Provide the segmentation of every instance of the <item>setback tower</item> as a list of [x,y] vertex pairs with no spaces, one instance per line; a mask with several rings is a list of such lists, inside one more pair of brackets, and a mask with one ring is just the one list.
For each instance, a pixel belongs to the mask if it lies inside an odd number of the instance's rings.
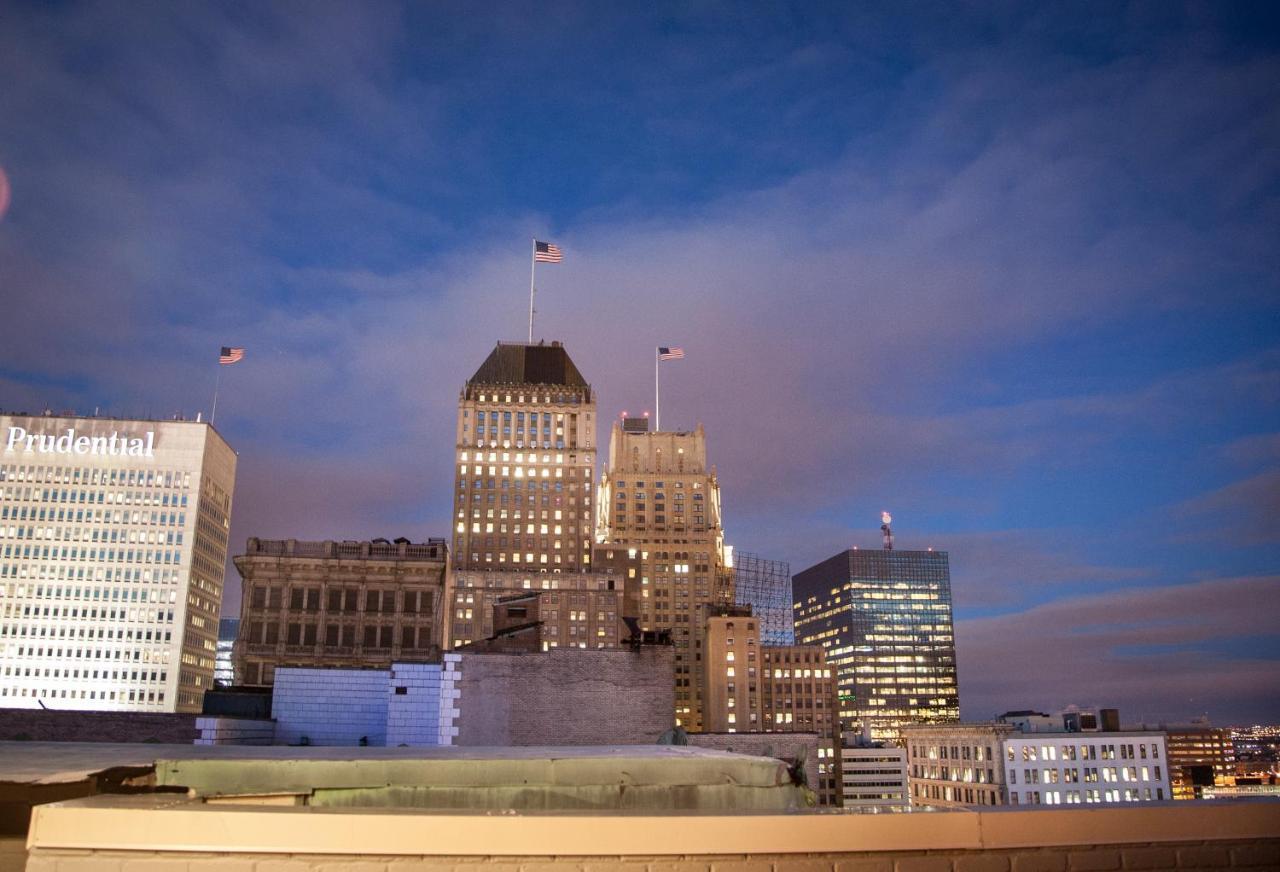
[[631,600],[635,618],[643,630],[670,631],[675,650],[676,722],[692,732],[704,730],[702,710],[704,671],[701,667],[706,623],[711,610],[733,605],[733,577],[723,540],[719,483],[714,467],[707,464],[705,431],[700,423],[693,432],[648,432],[645,418],[613,424],[608,465],[601,479],[596,519],[598,541],[637,552],[640,559],[639,596]]
[[445,647],[457,647],[491,636],[493,607],[499,598],[532,590],[545,591],[542,608],[549,622],[568,616],[564,635],[547,641],[548,647],[615,647],[620,640],[622,580],[593,570],[592,533],[592,489],[596,458],[596,395],[559,341],[531,343],[499,342],[460,392],[456,433],[453,542],[450,586],[445,600],[450,604],[450,628]]

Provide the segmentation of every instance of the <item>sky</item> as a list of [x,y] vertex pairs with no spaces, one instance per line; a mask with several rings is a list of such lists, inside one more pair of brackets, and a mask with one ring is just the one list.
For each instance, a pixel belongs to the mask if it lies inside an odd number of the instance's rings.
[[[1009,709],[1115,706],[1127,723],[1210,718],[1214,723],[1280,722],[1280,13],[1268,3],[498,3],[0,3],[0,408],[164,417],[210,412],[220,345],[245,346],[245,361],[222,369],[216,426],[240,454],[231,538],[448,537],[457,393],[497,341],[526,337],[531,237],[558,243],[565,261],[539,267],[535,338],[560,339],[597,393],[601,419],[652,409],[654,346],[680,345],[686,359],[663,364],[662,419],[668,430],[703,424],[722,487],[727,542],[801,569],[851,546],[878,547],[880,511],[892,511],[898,546],[950,552],[963,717],[980,720]],[[238,576],[230,569],[224,613],[239,614]]]

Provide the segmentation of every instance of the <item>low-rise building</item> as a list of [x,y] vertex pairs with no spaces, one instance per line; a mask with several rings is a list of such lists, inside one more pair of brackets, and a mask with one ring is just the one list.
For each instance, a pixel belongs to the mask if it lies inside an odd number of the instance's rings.
[[1166,800],[1172,798],[1164,733],[1156,731],[1121,731],[1088,733],[1013,733],[1004,742],[1005,781],[1011,805],[1071,804]]
[[842,747],[839,758],[842,792],[842,806],[847,807],[876,807],[905,805],[909,803],[908,786],[907,752],[905,748],[884,744]]
[[911,804],[950,807],[1007,805],[1010,797],[1006,791],[1003,744],[1008,737],[1017,733],[1015,726],[999,723],[980,724],[907,725],[902,728],[901,735],[907,755]]
[[[1167,800],[1172,798],[1168,757],[1164,732],[1140,730],[1047,731],[1043,729],[1019,730],[1013,723],[906,726],[901,733],[907,749],[912,804],[947,806],[1084,804]],[[1118,719],[1109,714],[1098,723],[1112,726]]]
[[1204,726],[1161,726],[1167,737],[1168,766],[1173,799],[1204,799],[1206,788],[1219,788],[1235,786],[1235,759],[1230,730]]

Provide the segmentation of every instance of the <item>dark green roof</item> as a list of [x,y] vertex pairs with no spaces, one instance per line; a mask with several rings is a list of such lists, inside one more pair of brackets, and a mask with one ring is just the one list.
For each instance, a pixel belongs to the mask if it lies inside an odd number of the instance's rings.
[[585,388],[589,387],[561,344],[555,341],[550,344],[524,344],[498,343],[467,384],[531,384],[564,386],[576,388]]

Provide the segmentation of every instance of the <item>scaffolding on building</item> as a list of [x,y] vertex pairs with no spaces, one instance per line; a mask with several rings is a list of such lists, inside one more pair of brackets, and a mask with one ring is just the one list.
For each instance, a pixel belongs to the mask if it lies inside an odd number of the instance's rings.
[[790,568],[788,562],[769,560],[751,553],[735,552],[734,560],[735,605],[751,607],[760,624],[760,640],[763,645],[795,645],[795,639]]

